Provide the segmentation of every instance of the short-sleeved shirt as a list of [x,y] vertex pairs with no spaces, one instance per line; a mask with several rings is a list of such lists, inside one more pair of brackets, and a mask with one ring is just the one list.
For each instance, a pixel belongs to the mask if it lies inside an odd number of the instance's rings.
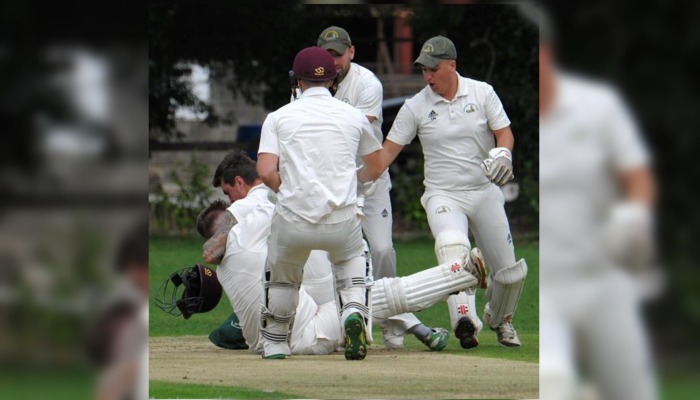
[[[368,69],[352,62],[348,73],[340,83],[334,97],[362,111],[364,115],[376,118],[371,124],[375,136],[380,143],[384,140],[381,128],[383,119],[382,111],[383,89],[382,85],[378,78]],[[382,174],[382,178],[388,179],[388,170]],[[358,156],[357,161],[358,165],[362,165],[362,160]]]
[[489,150],[495,147],[496,143],[493,131],[510,126],[510,122],[501,102],[491,85],[471,79],[462,77],[458,75],[458,88],[454,99],[450,101],[435,93],[427,86],[402,106],[387,137],[388,140],[400,145],[408,145],[417,135],[422,145],[425,160],[424,175],[424,184],[426,189],[457,190],[477,189],[491,184],[481,166],[482,161],[488,157]]
[[543,211],[540,216],[541,267],[570,272],[572,268],[585,270],[602,265],[595,257],[600,254],[599,229],[607,218],[607,214],[619,199],[619,174],[629,170],[646,166],[649,162],[649,155],[630,114],[615,91],[607,85],[557,72],[557,90],[553,106],[548,113],[540,118],[540,207]]
[[349,104],[363,112],[364,115],[377,118],[372,124],[376,139],[383,142],[383,136],[381,130],[381,125],[383,120],[382,111],[383,88],[377,77],[369,69],[351,62],[351,66],[345,78],[339,83],[337,91],[333,97]]
[[242,221],[246,216],[249,213],[259,204],[270,203],[267,196],[269,188],[262,183],[251,188],[245,197],[234,202],[228,207],[228,211],[232,214],[236,221]]
[[304,221],[316,223],[336,209],[356,205],[357,186],[355,157],[366,155],[381,149],[381,145],[374,136],[368,120],[360,110],[332,97],[327,89],[322,87],[311,87],[303,92],[298,100],[284,106],[268,115],[262,127],[260,146],[258,153],[269,153],[279,156],[279,171],[282,182],[278,194],[278,205],[285,208]]

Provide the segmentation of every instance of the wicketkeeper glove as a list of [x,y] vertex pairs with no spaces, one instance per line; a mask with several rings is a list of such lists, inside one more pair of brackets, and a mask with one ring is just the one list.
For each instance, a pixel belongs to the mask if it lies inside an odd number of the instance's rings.
[[498,147],[490,150],[489,153],[489,157],[482,162],[482,167],[486,173],[486,176],[490,181],[499,186],[503,185],[514,178],[512,162],[512,154],[506,147]]
[[650,265],[655,255],[654,221],[651,209],[646,204],[631,202],[624,202],[615,206],[611,211],[608,219],[603,227],[602,243],[609,256],[620,265],[633,271],[642,269]]

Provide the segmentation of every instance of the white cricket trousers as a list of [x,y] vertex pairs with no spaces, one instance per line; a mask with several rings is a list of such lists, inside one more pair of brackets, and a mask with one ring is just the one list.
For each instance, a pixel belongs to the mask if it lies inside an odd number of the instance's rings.
[[515,263],[514,247],[507,217],[504,207],[504,198],[500,188],[490,183],[484,189],[476,190],[450,191],[427,189],[420,200],[426,212],[432,234],[435,238],[443,231],[449,229],[459,230],[467,235],[470,229],[473,234],[477,247],[481,250],[487,267],[492,275],[501,269]]
[[[348,282],[347,286],[339,291],[343,304],[365,305],[365,286],[352,286],[349,282],[364,282],[366,266],[363,250],[361,229],[356,207],[350,206],[333,212],[320,223],[315,224],[302,221],[291,220],[276,211],[272,220],[271,233],[268,243],[268,253],[267,266],[270,271],[270,286],[267,293],[267,307],[272,315],[283,319],[293,315],[299,300],[298,288],[289,285],[300,285],[303,275],[303,267],[311,251],[315,249],[327,251],[333,266],[333,271],[337,281]],[[271,336],[279,337],[287,333],[289,324],[275,322],[268,325]],[[340,319],[341,327],[348,315],[354,312],[362,312],[359,308],[353,306],[344,308]],[[265,339],[265,353],[274,354],[280,347]]]

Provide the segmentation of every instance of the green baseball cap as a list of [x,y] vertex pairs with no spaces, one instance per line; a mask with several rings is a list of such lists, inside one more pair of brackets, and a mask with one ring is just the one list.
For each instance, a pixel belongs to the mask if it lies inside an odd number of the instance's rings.
[[331,26],[322,31],[317,40],[317,46],[327,50],[334,50],[340,54],[344,54],[345,50],[352,45],[350,37],[347,31],[341,27]]
[[413,63],[414,67],[421,65],[430,68],[434,68],[443,60],[455,60],[457,57],[455,46],[451,40],[443,36],[436,36],[426,41],[422,47],[419,57]]

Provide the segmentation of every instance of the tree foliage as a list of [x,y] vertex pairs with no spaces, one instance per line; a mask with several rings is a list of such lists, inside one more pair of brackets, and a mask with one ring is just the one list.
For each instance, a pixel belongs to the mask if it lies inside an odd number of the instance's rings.
[[264,106],[269,109],[275,109],[288,102],[290,86],[287,72],[291,69],[293,59],[297,52],[304,47],[315,45],[319,31],[342,18],[356,18],[371,19],[370,10],[365,7],[341,6],[307,6],[290,3],[271,3],[263,2],[248,3],[244,6],[233,2],[218,4],[154,4],[149,8],[149,73],[150,77],[149,104],[149,129],[158,131],[165,139],[177,135],[174,117],[176,107],[182,106],[209,113],[211,124],[216,122],[217,111],[200,101],[192,92],[192,88],[179,78],[189,72],[180,66],[185,62],[193,62],[203,65],[222,65],[233,73],[229,85],[233,94],[242,96],[247,102]]

